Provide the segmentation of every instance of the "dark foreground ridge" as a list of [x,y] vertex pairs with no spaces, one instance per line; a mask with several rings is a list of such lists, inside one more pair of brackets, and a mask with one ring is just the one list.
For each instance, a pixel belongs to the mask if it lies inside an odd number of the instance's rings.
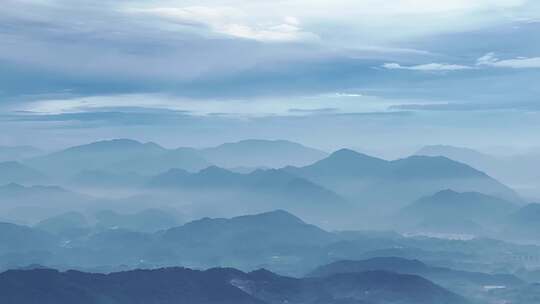
[[216,268],[204,271],[193,270],[185,268],[165,268],[153,270],[138,270],[106,274],[97,274],[74,271],[61,272],[49,269],[11,270],[0,274],[0,303],[7,304],[146,304],[150,303],[161,304],[185,303],[196,304],[231,304],[324,303],[328,304],[347,303],[363,304],[367,303],[434,304],[453,304],[468,303],[463,298],[419,276],[380,271],[373,271],[335,275],[322,278],[313,278],[299,279],[280,276],[266,270],[260,270],[248,273],[230,268]]

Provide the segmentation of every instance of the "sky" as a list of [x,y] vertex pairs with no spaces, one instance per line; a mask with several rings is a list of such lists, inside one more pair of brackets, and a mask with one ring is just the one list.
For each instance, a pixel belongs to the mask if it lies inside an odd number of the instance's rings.
[[227,1],[213,0],[3,0],[0,12],[0,129],[0,145],[30,145],[52,149],[103,139],[126,137],[158,143],[168,147],[187,146],[206,146],[249,138],[288,139],[330,151],[345,146],[391,158],[402,156],[426,144],[449,144],[486,150],[529,149],[540,146],[540,2],[533,0],[326,0]]

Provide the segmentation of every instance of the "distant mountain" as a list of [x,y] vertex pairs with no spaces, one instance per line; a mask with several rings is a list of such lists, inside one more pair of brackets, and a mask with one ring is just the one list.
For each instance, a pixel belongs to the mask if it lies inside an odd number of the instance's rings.
[[398,217],[402,221],[407,222],[417,228],[422,228],[436,232],[460,233],[467,232],[478,232],[482,229],[474,224],[479,224],[492,229],[499,225],[502,220],[519,207],[514,204],[499,198],[475,192],[464,192],[462,193],[451,190],[444,190],[429,196],[423,197],[400,211]]
[[425,156],[443,156],[451,159],[457,161],[468,164],[472,166],[477,167],[481,169],[485,169],[491,162],[496,161],[496,158],[490,155],[479,152],[470,148],[458,147],[447,145],[430,145],[422,148],[416,152],[416,155]]
[[108,210],[98,212],[95,216],[97,221],[96,226],[102,229],[124,229],[139,232],[153,232],[166,229],[180,225],[180,220],[168,211],[156,209],[147,209],[131,214],[121,214]]
[[53,247],[55,244],[55,238],[46,232],[33,229],[29,227],[17,225],[9,223],[0,223],[0,254],[42,250]]
[[[0,270],[9,269],[32,264],[44,264],[53,259],[52,252],[59,243],[59,239],[43,231],[24,226],[0,222]],[[1,303],[11,303],[3,301],[0,300]]]
[[457,191],[475,191],[515,200],[520,200],[514,191],[484,173],[464,164],[442,157],[414,156],[403,159],[388,161],[368,156],[351,150],[344,149],[333,153],[328,157],[311,165],[303,167],[286,167],[286,171],[292,174],[303,177],[334,191],[360,206],[376,204],[379,210],[386,208],[392,209],[396,206],[404,206],[406,203],[445,189],[451,188]]
[[487,274],[478,272],[460,271],[442,267],[435,267],[424,264],[420,261],[394,257],[380,257],[365,260],[353,261],[340,261],[319,267],[312,272],[309,276],[316,277],[326,277],[338,274],[351,273],[360,273],[368,271],[390,271],[405,274],[412,274],[421,276],[446,288],[466,295],[472,298],[476,296],[484,291],[484,286],[504,286],[507,288],[522,286],[526,283],[513,275],[499,274]]
[[148,178],[137,173],[131,172],[124,172],[116,173],[100,170],[85,170],[72,177],[68,182],[69,185],[82,188],[110,188],[115,189],[140,187],[146,182]]
[[468,303],[466,300],[418,276],[397,274],[388,272],[368,272],[356,274],[342,274],[326,278],[312,279],[297,279],[280,276],[264,270],[246,273],[230,268],[221,268],[199,271],[182,268],[166,268],[153,270],[138,270],[106,274],[95,274],[72,271],[62,272],[47,269],[13,270],[0,274],[0,302],[5,303],[30,304],[69,304],[73,303],[90,304],[110,303],[115,304],[135,304],[158,303],[162,304],[185,303],[210,304],[267,304],[290,303],[316,304],[320,303],[335,304],[349,303],[354,304],[368,303],[377,304],[389,303],[412,304],[431,304],[435,303],[448,304]]
[[203,156],[210,162],[218,166],[227,168],[242,167],[261,167],[280,168],[289,165],[303,166],[319,160],[327,156],[326,152],[304,146],[300,144],[284,140],[263,140],[252,139],[231,143],[226,143],[219,146],[200,150]]
[[537,241],[540,240],[540,204],[536,203],[532,203],[534,204],[529,204],[521,208],[515,212],[509,215],[507,219],[506,218],[504,222],[505,226],[505,230],[504,232],[506,236],[514,239],[525,240],[533,240]]
[[180,192],[182,196],[201,203],[227,205],[231,208],[241,208],[258,212],[266,210],[283,209],[318,218],[328,217],[339,212],[347,212],[349,205],[344,199],[335,193],[310,181],[281,170],[272,169],[268,170],[257,170],[247,174],[241,174],[217,167],[212,166],[195,173],[190,173],[184,170],[172,169],[151,179],[148,184],[149,189],[164,191]]
[[28,160],[26,163],[45,172],[68,177],[75,175],[82,171],[136,172],[142,174],[155,174],[173,168],[183,168],[187,170],[199,170],[209,165],[204,158],[201,157],[191,149],[186,149],[168,150],[154,143],[141,143],[133,140],[125,139],[114,139],[116,140],[102,141],[80,146],[70,148],[57,152]]
[[30,146],[0,146],[0,162],[13,161],[19,161],[28,158],[35,157],[44,153],[43,151],[37,148]]
[[85,195],[70,191],[58,186],[43,186],[39,185],[29,186],[25,186],[14,183],[0,186],[0,210],[5,218],[9,218],[12,221],[33,222],[49,216],[57,215],[60,210],[73,210],[81,207],[85,204],[93,201],[93,198]]
[[212,252],[211,248],[224,246],[219,250],[235,251],[241,248],[251,248],[248,250],[258,250],[275,247],[279,244],[279,247],[317,245],[328,243],[336,239],[336,236],[315,226],[307,224],[295,216],[285,211],[279,210],[260,214],[235,217],[228,219],[219,218],[215,219],[207,218],[191,222],[179,227],[166,230],[163,234],[164,239],[183,246],[188,250],[208,248]]
[[469,165],[479,169],[512,186],[527,195],[540,196],[540,172],[536,169],[540,163],[540,153],[533,151],[525,153],[508,156],[494,156],[466,148],[442,145],[435,145],[433,146],[427,146],[419,150],[415,155],[438,156],[443,156]]
[[37,223],[34,227],[41,230],[46,231],[52,234],[60,235],[65,236],[77,236],[89,229],[89,224],[87,218],[83,214],[76,212],[69,212],[51,217],[43,220]]
[[42,181],[45,179],[45,175],[38,171],[15,161],[9,161],[5,162],[0,162],[0,184],[17,183],[34,183]]
[[31,204],[42,204],[44,205],[60,203],[70,203],[74,204],[89,200],[90,198],[84,195],[70,191],[58,186],[41,186],[43,185],[25,186],[14,183],[0,186],[0,202],[7,203],[12,203],[13,205],[30,203]]

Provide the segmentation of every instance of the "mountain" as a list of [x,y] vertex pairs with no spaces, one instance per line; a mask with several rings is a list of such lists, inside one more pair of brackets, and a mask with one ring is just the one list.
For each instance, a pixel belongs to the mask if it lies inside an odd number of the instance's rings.
[[44,153],[44,152],[37,148],[30,146],[0,146],[0,162],[13,161],[19,161],[28,158],[35,157]]
[[184,170],[174,169],[154,177],[148,182],[148,189],[155,191],[167,191],[184,197],[203,205],[227,206],[232,209],[248,210],[252,212],[258,212],[279,209],[283,209],[300,214],[314,220],[327,220],[332,216],[347,211],[350,206],[344,199],[335,193],[310,181],[281,170],[272,169],[268,170],[257,170],[247,174],[236,173],[216,166],[212,166],[195,173],[190,173]]
[[73,210],[81,207],[85,204],[94,201],[92,197],[73,192],[57,186],[43,186],[39,185],[29,186],[25,186],[15,183],[11,183],[6,185],[0,186],[0,211],[5,218],[9,218],[11,221],[32,222],[41,220],[46,217],[56,215],[62,210]]
[[303,167],[288,167],[283,170],[293,174],[308,179],[333,191],[358,205],[372,206],[376,205],[378,210],[388,209],[393,210],[421,197],[449,188],[459,191],[475,191],[515,200],[520,200],[514,191],[484,173],[464,164],[442,157],[414,156],[392,161],[388,161],[376,158],[350,150],[343,149],[333,153],[328,157],[311,165]]
[[313,225],[307,224],[292,214],[281,210],[252,215],[234,217],[229,219],[219,218],[205,218],[188,223],[182,226],[166,230],[159,237],[172,246],[172,251],[184,260],[200,267],[209,267],[217,265],[225,265],[247,269],[258,267],[269,267],[273,269],[288,268],[293,264],[295,269],[302,269],[312,264],[307,257],[315,254],[315,249],[334,241],[338,238],[333,234],[325,231]]
[[42,181],[46,178],[42,173],[18,162],[14,161],[9,161],[5,162],[0,162],[0,184],[17,183],[33,183]]
[[163,234],[163,239],[182,245],[187,248],[204,247],[227,246],[222,250],[237,250],[241,248],[248,248],[256,250],[274,247],[278,245],[282,247],[293,246],[318,245],[328,243],[336,239],[336,236],[313,225],[307,224],[297,217],[285,211],[279,210],[259,214],[234,217],[229,219],[219,218],[206,218],[188,223],[182,226],[166,230]]
[[102,170],[85,170],[78,173],[68,181],[69,185],[81,188],[109,188],[113,189],[132,188],[140,187],[147,181],[147,177],[141,175],[133,172],[126,172],[114,173]]
[[115,140],[102,141],[70,148],[61,151],[31,159],[26,162],[30,165],[44,172],[48,172],[65,177],[71,177],[82,171],[110,171],[114,173],[119,172],[135,172],[141,174],[155,174],[173,168],[184,168],[187,170],[199,170],[209,165],[207,161],[191,149],[186,149],[168,150],[154,143],[141,143],[133,140],[125,139],[113,139]]
[[503,219],[516,210],[518,206],[512,203],[499,198],[475,192],[464,192],[462,193],[451,190],[444,190],[438,192],[433,195],[424,197],[404,208],[399,213],[398,218],[403,222],[408,223],[417,229],[431,229],[431,232],[442,232],[455,233],[472,232],[473,234],[482,230],[477,224],[495,230]]
[[431,157],[441,156],[473,166],[478,168],[485,169],[491,162],[496,161],[496,158],[490,155],[479,152],[473,149],[461,147],[457,147],[448,145],[431,145],[420,148],[415,154],[421,156],[433,156]]
[[34,227],[52,234],[60,235],[75,236],[81,233],[83,233],[89,228],[89,224],[86,218],[83,214],[76,212],[67,212],[62,214],[51,217],[43,220],[37,223]]
[[179,219],[169,212],[157,209],[147,209],[131,214],[121,214],[108,210],[98,212],[95,216],[97,221],[96,226],[103,229],[123,229],[140,232],[153,232],[166,229],[180,225]]
[[355,273],[360,273],[368,271],[390,271],[403,274],[411,274],[423,277],[443,287],[465,295],[470,298],[476,298],[480,294],[484,292],[484,286],[504,286],[507,288],[513,288],[522,286],[526,283],[513,275],[501,274],[489,274],[477,272],[461,271],[443,267],[435,267],[427,265],[420,261],[394,257],[378,257],[372,259],[353,261],[349,260],[345,261],[339,261],[319,267],[308,275],[312,277],[326,277],[338,274]]
[[466,148],[442,145],[436,145],[432,146],[427,146],[419,150],[415,155],[439,156],[443,156],[457,161],[462,162],[479,169],[515,188],[522,194],[540,197],[540,173],[536,169],[540,163],[540,153],[534,151],[506,156],[494,156]]
[[28,227],[7,223],[0,223],[0,254],[13,253],[29,251],[35,251],[53,247],[55,240],[55,238],[45,232]]
[[17,205],[32,204],[51,205],[65,203],[77,204],[78,203],[89,200],[90,198],[84,195],[70,191],[58,186],[41,186],[43,185],[26,186],[14,183],[0,186],[0,202],[16,206]]
[[267,304],[292,303],[315,304],[319,303],[336,304],[348,303],[353,304],[369,303],[376,304],[390,303],[413,304],[430,304],[434,303],[449,304],[467,303],[466,300],[418,276],[397,274],[388,272],[368,272],[356,274],[345,274],[319,279],[298,279],[280,276],[265,270],[260,270],[248,273],[229,268],[220,268],[200,271],[183,268],[164,268],[153,270],[138,270],[105,274],[96,274],[73,271],[61,272],[49,269],[11,270],[0,274],[0,302],[8,304],[14,303],[21,304],[69,304],[73,303],[90,304],[135,304],[158,303],[162,304],[185,303],[210,304]]
[[218,166],[227,168],[242,167],[261,167],[280,168],[289,165],[293,165],[300,166],[310,164],[327,156],[326,152],[304,146],[300,144],[284,140],[266,140],[250,139],[232,143],[226,143],[218,146],[200,150],[203,156],[210,162]]
[[508,216],[504,223],[505,227],[504,233],[505,235],[514,239],[525,240],[540,240],[540,204],[536,203],[532,203],[525,206],[513,213]]

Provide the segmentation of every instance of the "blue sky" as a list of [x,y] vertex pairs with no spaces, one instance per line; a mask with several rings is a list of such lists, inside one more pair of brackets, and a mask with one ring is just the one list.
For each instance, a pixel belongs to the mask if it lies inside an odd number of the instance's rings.
[[124,137],[157,141],[165,145],[207,145],[253,137],[292,139],[329,150],[345,146],[380,152],[405,153],[425,144],[442,143],[486,148],[502,146],[525,148],[538,146],[540,80],[540,2],[524,0],[389,0],[385,1],[363,0],[203,1],[145,0],[100,1],[70,0],[5,0],[0,15],[0,127],[9,131],[0,135],[1,144],[33,144],[48,148],[70,145],[101,138]]

